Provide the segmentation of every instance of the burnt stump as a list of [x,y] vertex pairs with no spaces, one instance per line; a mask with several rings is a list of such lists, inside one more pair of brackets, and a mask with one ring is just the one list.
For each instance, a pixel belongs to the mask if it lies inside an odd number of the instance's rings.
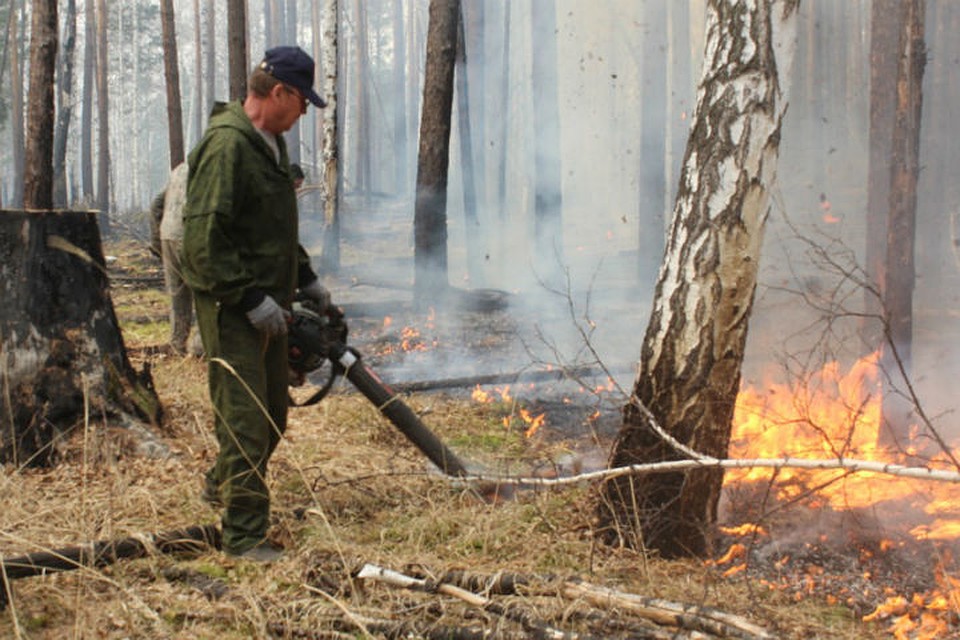
[[161,408],[148,366],[138,372],[130,364],[112,303],[96,212],[49,210],[0,210],[0,421],[0,462],[18,465],[48,465],[55,461],[57,440],[86,420],[102,423],[119,416],[156,426],[161,419]]

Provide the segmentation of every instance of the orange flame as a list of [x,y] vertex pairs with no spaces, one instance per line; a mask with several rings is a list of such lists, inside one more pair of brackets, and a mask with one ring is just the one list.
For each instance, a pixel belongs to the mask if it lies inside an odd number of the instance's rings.
[[521,408],[519,412],[521,419],[528,425],[525,433],[525,437],[530,438],[539,430],[544,423],[545,419],[545,413],[542,413],[536,416],[532,416],[528,410]]
[[[844,458],[904,464],[903,455],[879,445],[882,420],[882,391],[877,352],[856,362],[845,373],[835,361],[792,385],[771,384],[764,390],[746,387],[738,394],[729,453],[731,458]],[[930,521],[915,524],[909,533],[918,540],[954,540],[960,538],[960,484],[921,485],[902,478],[874,473],[848,474],[842,470],[738,469],[726,472],[725,483],[772,482],[779,499],[790,500],[815,489],[815,496],[822,504],[838,511],[867,507],[878,510],[886,506],[912,509],[914,513],[925,513]],[[960,580],[948,576],[943,568],[953,560],[945,556],[937,570],[937,589],[908,597],[890,591],[888,598],[862,619],[867,622],[887,621],[893,637],[930,640],[946,636],[951,631],[950,620],[960,612]],[[948,454],[940,454],[928,463],[930,468],[952,469]],[[739,545],[735,543],[721,560],[728,562],[739,555]],[[741,525],[741,529],[723,529],[728,533],[747,534],[751,525]],[[881,552],[896,544],[886,539],[880,543]],[[808,593],[815,593],[815,580],[811,573]],[[736,566],[730,566],[725,573],[738,573]],[[918,448],[911,444],[905,450],[911,454]]]
[[[878,369],[878,352],[857,361],[845,374],[836,362],[828,363],[822,370],[791,387],[773,383],[763,392],[753,388],[744,388],[738,396],[734,416],[730,453],[732,458],[855,458],[872,461],[898,461],[879,442],[882,408],[882,399]],[[735,469],[727,473],[726,481],[731,483],[770,480],[776,472],[778,496],[787,501],[805,492],[809,486],[826,485],[816,494],[835,510],[870,506],[883,501],[916,498],[917,486],[899,479],[874,473],[859,473],[840,479],[845,473],[839,470],[814,471],[757,469]],[[952,489],[948,498],[955,504],[960,492]],[[926,504],[928,512],[934,503]]]

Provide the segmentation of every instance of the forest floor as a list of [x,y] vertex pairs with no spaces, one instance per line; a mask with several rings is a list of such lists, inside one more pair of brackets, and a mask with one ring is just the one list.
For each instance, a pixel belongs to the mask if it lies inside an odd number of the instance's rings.
[[[743,548],[727,539],[712,560],[664,560],[648,554],[598,544],[593,535],[596,484],[581,483],[554,490],[519,490],[511,499],[490,503],[430,470],[430,465],[364,398],[343,384],[318,405],[291,410],[287,432],[271,462],[269,482],[274,502],[271,538],[287,548],[283,559],[271,565],[250,564],[211,550],[192,555],[155,555],[102,567],[10,581],[10,604],[0,616],[0,638],[128,638],[571,637],[699,638],[760,636],[761,629],[778,638],[890,638],[890,619],[864,623],[862,618],[903,586],[903,574],[889,573],[890,583],[869,584],[864,564],[826,555],[816,539],[802,545],[796,562],[756,547],[754,571],[732,571],[727,552]],[[158,267],[140,243],[127,241],[108,244],[114,303],[131,359],[138,369],[148,364],[165,413],[154,455],[144,455],[130,430],[92,422],[76,430],[63,446],[62,462],[53,469],[4,469],[0,481],[0,553],[4,558],[85,543],[217,522],[217,513],[200,500],[201,476],[216,455],[202,359],[166,353],[167,305]],[[589,391],[569,382],[552,385],[490,385],[479,388],[456,388],[407,394],[403,399],[439,437],[474,467],[512,473],[564,474],[602,465],[617,427],[617,411],[592,392],[570,401],[571,393]],[[521,370],[503,352],[517,348],[509,337],[524,320],[510,317],[509,308],[473,316],[461,309],[449,324],[388,300],[389,318],[349,297],[350,278],[331,283],[336,297],[351,309],[351,341],[388,382],[446,378],[465,374],[452,363],[490,359],[499,371]],[[365,562],[414,577],[413,588],[402,589],[355,575]],[[480,576],[467,586],[478,595],[469,602],[431,583],[454,570]],[[417,367],[416,358],[449,342],[448,371],[431,362]],[[504,575],[526,582],[509,594],[496,593]],[[670,602],[689,608],[685,617],[670,611]],[[546,420],[536,427],[529,418],[543,414]]]

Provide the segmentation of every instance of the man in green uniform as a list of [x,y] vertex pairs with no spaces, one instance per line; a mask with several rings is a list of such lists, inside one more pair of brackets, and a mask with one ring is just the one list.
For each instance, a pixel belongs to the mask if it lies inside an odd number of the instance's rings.
[[299,246],[297,200],[283,135],[306,111],[308,101],[320,108],[326,104],[313,90],[314,62],[300,47],[283,46],[270,49],[249,78],[246,100],[217,105],[202,139],[190,154],[181,261],[185,280],[193,292],[198,324],[208,362],[209,389],[214,409],[219,455],[206,477],[205,500],[222,506],[223,549],[227,554],[259,561],[275,560],[281,552],[266,541],[270,501],[265,479],[269,459],[285,429],[288,400],[287,321],[296,289],[328,306],[329,296],[310,266],[306,252]]

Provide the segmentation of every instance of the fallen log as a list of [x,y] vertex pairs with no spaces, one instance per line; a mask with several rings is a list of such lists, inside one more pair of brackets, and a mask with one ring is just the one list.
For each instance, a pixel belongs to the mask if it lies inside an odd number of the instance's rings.
[[551,640],[587,640],[590,636],[562,631],[533,616],[530,612],[514,607],[505,607],[485,597],[452,584],[436,583],[406,575],[399,572],[366,562],[356,575],[357,579],[375,579],[400,588],[439,593],[457,598],[470,605],[520,623],[532,638]]
[[0,611],[5,609],[9,601],[10,590],[9,581],[16,579],[56,572],[70,571],[86,567],[98,567],[110,565],[120,560],[144,557],[153,553],[198,553],[207,548],[220,548],[221,541],[220,530],[216,524],[194,526],[169,532],[141,535],[112,540],[101,541],[49,551],[39,552],[11,558],[0,558]]
[[584,366],[572,368],[560,368],[548,370],[506,372],[502,373],[482,374],[442,379],[396,383],[391,385],[396,391],[408,393],[415,392],[448,388],[465,388],[495,384],[513,384],[527,382],[537,382],[571,380],[607,374],[604,369],[594,366]]

